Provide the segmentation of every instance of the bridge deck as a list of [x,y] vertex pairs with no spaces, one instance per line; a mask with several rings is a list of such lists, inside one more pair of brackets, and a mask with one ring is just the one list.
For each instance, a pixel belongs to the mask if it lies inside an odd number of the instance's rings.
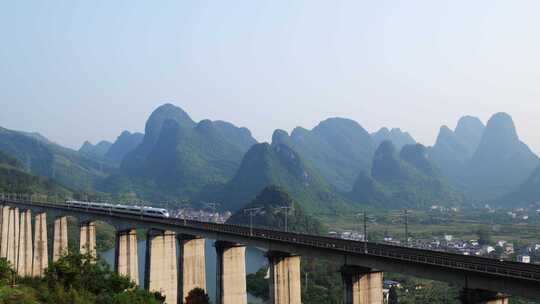
[[182,233],[193,234],[215,239],[232,241],[248,245],[306,255],[326,257],[347,264],[413,275],[448,282],[470,288],[479,288],[530,297],[540,298],[540,265],[521,263],[421,249],[376,243],[345,240],[327,237],[264,229],[252,228],[228,224],[221,224],[172,218],[163,218],[106,211],[89,210],[67,207],[66,205],[1,198],[0,203],[30,209],[90,217],[106,221],[112,224],[119,221],[131,223],[135,227],[151,227],[169,229]]

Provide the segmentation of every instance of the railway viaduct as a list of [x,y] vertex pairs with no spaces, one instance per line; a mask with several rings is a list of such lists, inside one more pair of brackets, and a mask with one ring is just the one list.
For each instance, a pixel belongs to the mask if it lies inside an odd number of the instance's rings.
[[[450,283],[463,289],[462,303],[508,303],[508,294],[540,299],[540,266],[403,247],[372,243],[367,243],[294,233],[180,219],[152,217],[101,210],[87,210],[64,205],[33,201],[28,198],[0,195],[0,257],[5,257],[14,265],[18,275],[41,277],[49,263],[47,229],[47,220],[54,221],[52,260],[56,260],[68,251],[66,216],[78,217],[80,225],[80,249],[82,253],[96,254],[95,221],[102,221],[111,224],[117,231],[115,268],[118,273],[129,277],[138,284],[143,279],[148,290],[162,292],[168,304],[182,303],[188,292],[194,287],[206,287],[204,239],[214,239],[217,256],[216,299],[218,304],[247,304],[245,260],[245,246],[253,246],[266,249],[269,266],[269,277],[270,300],[273,304],[301,304],[300,261],[302,256],[327,259],[344,264],[341,270],[344,286],[344,300],[346,304],[379,304],[383,302],[382,281],[384,271],[401,273]],[[136,229],[147,229],[146,273],[144,278],[139,278],[138,269]],[[180,249],[177,253],[177,242]]]

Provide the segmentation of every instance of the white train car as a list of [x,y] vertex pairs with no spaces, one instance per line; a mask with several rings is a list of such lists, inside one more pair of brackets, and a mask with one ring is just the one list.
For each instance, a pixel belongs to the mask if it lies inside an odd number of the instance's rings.
[[69,207],[90,210],[108,211],[126,213],[140,215],[160,217],[168,218],[170,215],[167,209],[151,207],[147,206],[138,206],[117,204],[103,203],[89,202],[85,202],[73,200],[68,200],[65,204]]

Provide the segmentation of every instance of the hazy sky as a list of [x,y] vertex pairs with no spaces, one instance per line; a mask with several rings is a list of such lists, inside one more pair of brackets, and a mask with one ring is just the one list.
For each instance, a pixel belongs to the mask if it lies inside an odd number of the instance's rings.
[[460,116],[467,114],[479,116],[485,122],[493,112],[506,111],[513,116],[521,136],[536,152],[540,152],[540,1],[451,0],[447,1],[358,1],[314,0],[176,1],[30,1],[18,0],[0,2],[0,125],[8,128],[40,132],[53,140],[71,147],[77,147],[85,140],[114,139],[122,130],[141,131],[150,112],[160,104],[170,101],[182,107],[196,120],[205,118],[226,120],[249,128],[258,140],[268,140],[275,128],[290,130],[298,125],[311,128],[324,118],[338,116],[353,118],[371,132],[383,126],[403,128],[424,144],[432,145],[442,123],[453,127]]

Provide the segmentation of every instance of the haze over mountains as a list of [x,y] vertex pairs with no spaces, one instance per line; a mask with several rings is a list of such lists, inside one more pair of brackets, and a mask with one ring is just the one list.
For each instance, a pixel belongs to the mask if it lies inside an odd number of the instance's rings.
[[455,185],[461,188],[465,187],[465,181],[463,176],[463,172],[469,159],[473,156],[481,140],[485,126],[477,117],[465,116],[459,120],[456,129],[452,130],[446,126],[441,127],[435,144],[429,152],[429,157],[440,169],[445,176]]
[[105,157],[105,156],[113,144],[107,141],[101,141],[95,145],[94,145],[88,141],[85,141],[78,151],[79,152],[88,156],[96,158],[101,158]]
[[379,146],[374,156],[370,172],[362,172],[358,177],[351,195],[353,200],[361,202],[370,202],[383,207],[392,209],[428,207],[434,205],[458,206],[463,204],[464,198],[447,183],[427,157],[427,149],[420,144],[406,145],[399,152],[390,141],[383,141]]
[[36,175],[53,179],[59,183],[68,187],[75,189],[89,190],[94,189],[98,181],[104,178],[112,171],[112,167],[108,164],[98,160],[89,157],[78,152],[53,143],[41,136],[38,136],[34,133],[29,133],[21,132],[0,128],[0,151],[18,159],[28,171]]
[[275,131],[271,144],[265,143],[254,144],[245,155],[234,177],[213,195],[212,199],[220,201],[232,210],[237,210],[250,201],[264,188],[271,185],[279,186],[289,193],[292,197],[310,211],[328,213],[344,207],[343,200],[333,193],[332,188],[302,158],[297,152],[293,150],[287,142],[286,134],[282,131]]
[[539,159],[529,148],[526,144],[520,141],[511,117],[504,113],[497,113],[490,119],[485,127],[477,118],[465,117],[460,120],[454,132],[443,126],[436,143],[430,152],[430,158],[442,171],[455,187],[463,191],[472,198],[483,200],[492,200],[513,190],[525,181],[539,164]]
[[398,150],[401,150],[402,147],[406,145],[411,145],[416,143],[415,139],[407,132],[403,132],[400,128],[392,128],[390,131],[387,127],[383,127],[378,131],[371,134],[372,140],[377,148],[382,142],[387,141],[391,141]]
[[113,143],[105,154],[105,158],[111,160],[116,163],[121,163],[124,158],[126,154],[137,148],[144,138],[144,134],[140,133],[131,133],[128,131],[123,131],[117,138],[115,142]]
[[24,165],[17,159],[1,151],[0,152],[0,192],[5,193],[30,193],[34,192],[46,194],[53,193],[57,195],[64,195],[69,194],[69,191],[47,178],[33,176],[27,171]]
[[527,145],[520,140],[511,117],[507,114],[503,113],[498,113],[489,120],[477,149],[473,156],[468,163],[468,167],[466,179],[468,188],[466,190],[476,197],[492,199],[497,197],[512,190],[517,186],[525,181],[539,164],[539,159],[530,149]]
[[258,143],[247,128],[239,127],[227,122],[206,120],[195,122],[183,109],[171,104],[163,104],[148,117],[144,134],[123,131],[114,143],[103,141],[94,145],[86,141],[78,152],[64,148],[35,133],[27,133],[0,129],[0,151],[17,158],[27,171],[35,175],[50,178],[73,190],[98,191],[119,195],[130,193],[144,199],[157,201],[165,199],[199,202],[215,201],[221,203],[223,209],[238,210],[254,200],[267,186],[278,186],[308,212],[332,214],[368,205],[381,208],[424,208],[433,205],[445,205],[450,206],[486,202],[505,204],[520,203],[525,204],[540,201],[539,184],[540,162],[537,156],[520,140],[511,117],[503,113],[495,114],[485,126],[478,118],[466,116],[459,120],[454,131],[443,125],[433,148],[417,144],[411,135],[397,128],[382,128],[370,135],[358,122],[343,118],[328,118],[310,130],[298,126],[289,134],[282,130],[275,130],[271,143]]
[[507,206],[516,205],[520,206],[532,203],[540,204],[540,167],[538,167],[525,182],[511,192],[497,199],[496,203],[498,204]]
[[272,141],[278,141],[289,146],[300,154],[307,161],[330,183],[337,188],[344,191],[350,190],[359,171],[370,166],[371,158],[376,147],[369,133],[356,122],[350,119],[338,118],[331,118],[322,122],[311,130],[298,127],[293,130],[290,136],[284,131],[279,130],[275,132]]
[[121,164],[120,171],[123,176],[140,185],[152,185],[157,190],[165,192],[182,197],[191,197],[207,185],[226,182],[235,174],[246,151],[256,142],[247,129],[237,127],[227,122],[206,120],[196,123],[183,110],[170,104],[165,104],[154,111],[147,122],[144,137],[140,145],[126,155]]

